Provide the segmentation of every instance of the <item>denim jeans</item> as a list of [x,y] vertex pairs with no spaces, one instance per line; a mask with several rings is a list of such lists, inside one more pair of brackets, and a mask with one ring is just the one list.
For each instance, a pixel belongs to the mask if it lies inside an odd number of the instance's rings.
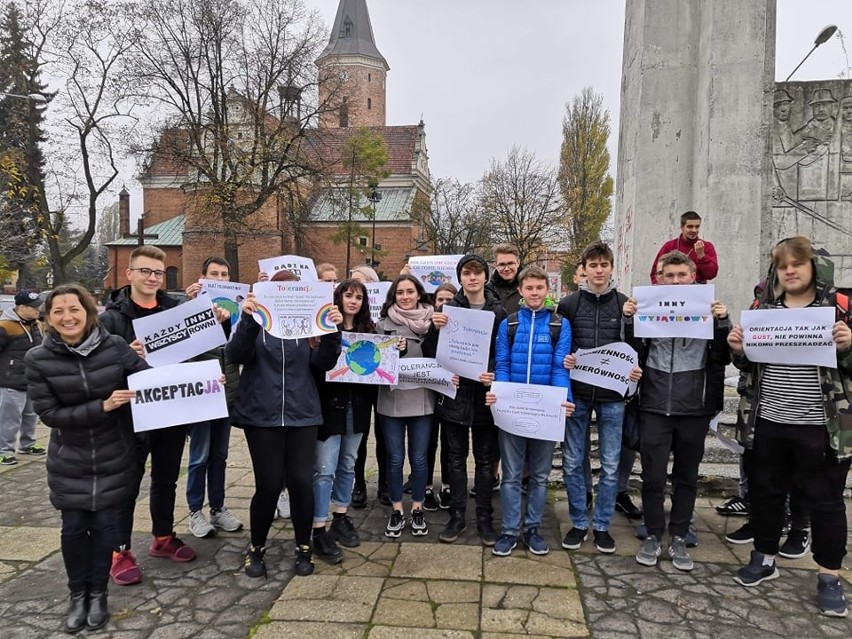
[[502,534],[519,536],[521,527],[521,485],[525,462],[528,466],[529,476],[526,511],[524,523],[526,529],[540,527],[547,496],[547,489],[555,442],[534,439],[518,436],[499,430],[498,435],[502,461],[503,476],[501,486],[502,524]]
[[36,443],[35,436],[37,417],[33,410],[32,403],[28,397],[27,392],[8,388],[0,388],[0,454],[14,455],[16,451],[16,441],[20,432],[20,448],[24,449]]
[[597,488],[592,525],[594,530],[603,531],[608,530],[613,519],[618,483],[618,472],[621,448],[623,419],[625,407],[624,402],[591,402],[575,399],[575,411],[566,421],[565,439],[563,445],[563,476],[569,501],[569,513],[574,526],[581,529],[589,529],[589,520],[586,499],[587,493],[593,489],[586,481],[583,468],[584,462],[588,456],[586,445],[587,436],[591,426],[591,415],[593,408],[597,416],[601,470]]
[[211,510],[219,510],[224,506],[225,488],[225,478],[231,426],[228,417],[189,425],[190,443],[186,495],[188,507],[191,512],[201,510],[204,504],[205,490],[205,482]]
[[408,437],[408,455],[411,473],[412,502],[422,502],[425,497],[428,446],[433,425],[432,415],[405,417],[393,417],[382,415],[381,421],[388,458],[387,467],[387,476],[391,503],[401,503],[403,496],[403,467],[405,456],[406,430]]
[[314,525],[324,524],[328,515],[330,500],[335,507],[348,508],[351,501],[355,475],[354,470],[362,434],[354,432],[352,404],[349,404],[346,411],[346,433],[342,435],[333,435],[324,440],[318,440],[316,445],[313,480],[314,512]]
[[104,592],[107,588],[113,548],[117,545],[120,508],[115,507],[94,511],[72,510],[61,510],[61,549],[68,579],[68,587],[71,592]]

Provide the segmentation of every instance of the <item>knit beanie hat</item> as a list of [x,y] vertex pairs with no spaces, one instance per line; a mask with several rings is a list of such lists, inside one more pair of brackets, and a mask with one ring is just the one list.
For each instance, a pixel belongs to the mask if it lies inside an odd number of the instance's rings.
[[461,281],[461,272],[465,264],[472,262],[480,263],[484,269],[486,281],[488,280],[490,272],[487,262],[480,256],[476,254],[467,254],[460,259],[456,267],[457,277]]

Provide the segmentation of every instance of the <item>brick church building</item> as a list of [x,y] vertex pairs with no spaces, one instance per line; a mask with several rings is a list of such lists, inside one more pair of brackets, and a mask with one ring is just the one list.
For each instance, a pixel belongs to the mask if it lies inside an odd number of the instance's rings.
[[[393,277],[411,254],[429,254],[431,250],[411,212],[428,205],[431,191],[424,123],[388,126],[386,122],[386,82],[389,65],[376,46],[366,0],[341,0],[327,46],[316,60],[320,78],[319,97],[322,104],[329,90],[322,78],[345,78],[338,108],[320,119],[317,127],[307,132],[309,141],[321,158],[326,175],[323,184],[302,184],[300,202],[283,193],[271,198],[253,217],[252,231],[239,234],[239,271],[242,282],[253,282],[257,274],[257,259],[295,253],[336,265],[342,278],[345,273],[346,241],[332,241],[349,214],[349,206],[341,210],[340,202],[350,180],[341,156],[347,139],[363,126],[383,139],[388,152],[387,175],[377,186],[378,197],[352,203],[353,221],[358,222],[362,233],[350,239],[351,267],[371,260],[373,245],[379,252],[377,270]],[[224,235],[200,218],[193,204],[196,183],[191,183],[189,168],[156,151],[151,156],[141,176],[144,215],[138,228],[129,228],[129,195],[123,190],[119,198],[119,237],[109,244],[109,271],[103,285],[113,289],[127,284],[125,269],[130,251],[139,244],[140,230],[145,243],[159,246],[167,253],[165,288],[178,291],[194,281],[206,256],[224,254]],[[287,207],[301,207],[298,217],[303,220],[298,231],[287,221],[294,217]],[[375,215],[360,213],[375,209]]]

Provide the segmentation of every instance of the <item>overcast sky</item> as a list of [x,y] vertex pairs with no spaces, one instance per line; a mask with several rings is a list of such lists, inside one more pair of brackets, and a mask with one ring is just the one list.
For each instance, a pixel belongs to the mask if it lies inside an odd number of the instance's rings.
[[[414,124],[422,117],[426,123],[431,172],[434,177],[454,177],[467,182],[480,178],[493,157],[504,157],[512,145],[526,146],[547,162],[556,163],[561,142],[561,123],[566,104],[587,85],[603,94],[605,107],[610,110],[612,121],[610,144],[613,177],[616,164],[625,0],[367,0],[377,45],[389,64],[387,104],[388,124]],[[778,0],[776,78],[783,80],[811,48],[816,35],[826,24],[835,23],[847,34],[846,47],[852,50],[852,3],[848,0]],[[839,39],[835,37],[817,50],[793,78],[797,80],[836,78],[848,65]],[[339,0],[304,0],[321,11],[331,28]]]

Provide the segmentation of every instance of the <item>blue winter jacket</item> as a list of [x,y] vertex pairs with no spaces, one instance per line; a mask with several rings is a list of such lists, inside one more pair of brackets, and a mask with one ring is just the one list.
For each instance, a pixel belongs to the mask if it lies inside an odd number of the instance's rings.
[[545,308],[535,312],[523,306],[518,312],[518,325],[513,344],[509,344],[508,318],[502,321],[499,328],[496,344],[496,356],[495,373],[496,381],[504,381],[566,387],[567,400],[573,401],[570,385],[569,372],[563,366],[563,358],[570,353],[572,340],[570,323],[566,320],[562,320],[559,338],[554,350],[549,325],[552,310]]

